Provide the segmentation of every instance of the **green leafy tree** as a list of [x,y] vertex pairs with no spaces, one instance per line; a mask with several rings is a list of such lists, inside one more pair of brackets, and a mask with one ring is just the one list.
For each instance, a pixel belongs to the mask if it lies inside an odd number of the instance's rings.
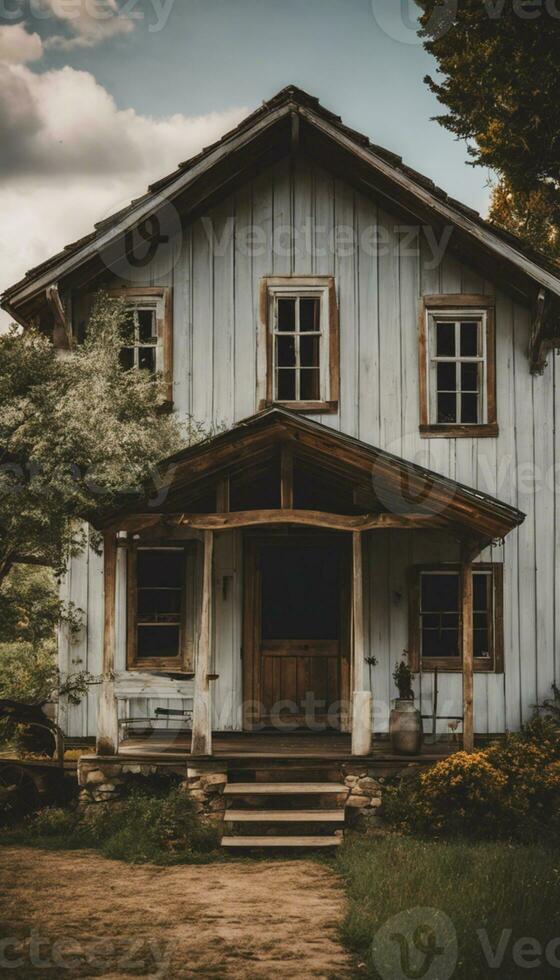
[[[426,50],[435,58],[440,77],[427,76],[425,82],[448,111],[436,118],[445,128],[469,143],[468,152],[473,164],[490,168],[498,174],[501,182],[495,194],[491,217],[507,229],[524,235],[529,244],[544,248],[556,258],[558,253],[557,231],[560,227],[560,102],[558,95],[560,80],[560,19],[555,7],[516,0],[415,0],[421,9],[421,32]],[[533,215],[529,212],[536,202],[538,211]]]
[[78,520],[113,505],[123,492],[134,493],[151,484],[156,488],[162,475],[157,468],[158,462],[201,434],[195,425],[181,425],[175,416],[164,410],[164,386],[145,372],[121,368],[120,353],[128,323],[125,305],[101,296],[91,317],[85,341],[62,357],[57,354],[49,340],[33,328],[22,333],[15,328],[0,338],[0,585],[17,562],[40,559],[60,573],[70,552],[82,546]]

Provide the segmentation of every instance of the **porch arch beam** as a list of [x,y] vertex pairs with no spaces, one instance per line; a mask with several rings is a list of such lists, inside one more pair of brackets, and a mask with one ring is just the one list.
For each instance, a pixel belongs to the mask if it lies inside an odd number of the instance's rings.
[[432,515],[404,514],[389,514],[341,515],[322,511],[280,508],[274,509],[231,512],[226,514],[184,514],[174,517],[166,516],[161,519],[166,523],[201,530],[222,530],[255,526],[290,524],[319,527],[350,532],[388,528],[407,529],[424,528],[443,529],[450,526],[444,519]]

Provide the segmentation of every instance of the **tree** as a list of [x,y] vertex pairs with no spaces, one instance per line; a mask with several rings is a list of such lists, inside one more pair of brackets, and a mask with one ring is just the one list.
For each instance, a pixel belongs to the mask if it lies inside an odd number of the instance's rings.
[[[556,256],[557,231],[560,227],[560,102],[558,95],[560,80],[560,20],[556,6],[523,0],[415,0],[422,11],[420,19],[425,48],[436,60],[442,79],[425,78],[426,83],[448,111],[435,119],[458,137],[469,141],[468,152],[473,164],[490,168],[498,174],[501,182],[495,195],[492,217],[510,230],[522,233],[530,244],[545,245]],[[530,209],[537,202],[538,216],[530,215]]]
[[32,328],[22,333],[15,328],[0,338],[0,585],[17,562],[41,561],[61,574],[69,554],[83,544],[78,521],[115,504],[124,492],[134,495],[150,484],[156,487],[161,476],[157,467],[161,459],[177,451],[200,434],[195,425],[182,425],[163,405],[163,384],[145,372],[122,369],[119,357],[129,320],[124,305],[101,295],[93,312],[84,343],[60,357],[48,339]]

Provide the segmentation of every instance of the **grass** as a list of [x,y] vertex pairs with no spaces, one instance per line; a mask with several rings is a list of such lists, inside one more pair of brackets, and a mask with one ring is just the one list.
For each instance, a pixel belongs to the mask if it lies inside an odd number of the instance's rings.
[[135,863],[150,863],[158,865],[201,863],[215,859],[218,853],[219,834],[213,826],[203,824],[195,814],[192,802],[183,790],[177,788],[162,794],[135,788],[120,804],[95,805],[82,812],[75,806],[49,808],[38,812],[15,827],[4,829],[0,836],[0,843],[43,848],[53,850],[95,849],[105,857]]
[[[342,927],[342,940],[359,960],[360,977],[428,976],[470,980],[492,977],[512,978],[534,976],[539,979],[560,976],[560,941],[546,953],[546,945],[559,937],[558,912],[560,905],[560,851],[537,845],[428,841],[394,835],[380,836],[350,835],[340,849],[334,866],[347,882],[348,908]],[[413,932],[416,925],[435,924],[435,944],[449,945],[440,964],[441,972],[423,972],[429,964],[431,938],[429,932]],[[391,916],[416,908],[436,909],[436,919],[433,912],[392,922],[373,940]],[[457,964],[453,973],[445,972],[445,957],[455,958],[453,935],[457,935]],[[498,957],[503,952],[502,962],[492,966],[485,955],[484,944]],[[535,940],[534,948],[523,948],[518,940]],[[451,928],[441,913],[451,921]]]

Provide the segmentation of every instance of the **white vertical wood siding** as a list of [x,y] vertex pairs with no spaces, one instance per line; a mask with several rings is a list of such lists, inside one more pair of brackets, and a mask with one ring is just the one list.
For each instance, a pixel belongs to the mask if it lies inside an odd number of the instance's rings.
[[[175,267],[159,271],[156,257],[149,273],[149,283],[174,287],[174,397],[176,411],[206,423],[227,426],[257,411],[257,372],[263,370],[263,351],[257,347],[258,286],[261,276],[272,274],[335,274],[338,295],[341,337],[341,392],[339,414],[316,417],[322,422],[496,496],[527,513],[525,524],[482,558],[505,562],[505,674],[475,676],[475,728],[478,733],[517,729],[560,677],[560,577],[555,556],[560,553],[560,504],[555,467],[560,457],[560,416],[555,384],[557,364],[553,355],[543,377],[531,377],[526,353],[531,314],[450,254],[434,265],[424,233],[413,228],[406,238],[396,230],[402,222],[317,166],[284,162],[259,176],[211,211],[211,224],[198,220],[175,245]],[[419,295],[437,293],[475,292],[497,295],[497,388],[500,434],[497,439],[419,439],[417,312]],[[412,561],[454,559],[453,544],[429,535],[384,532],[370,535],[367,564],[369,641],[379,663],[372,671],[376,731],[386,731],[388,705],[394,694],[391,673],[395,661],[407,644],[406,568]],[[214,722],[221,730],[240,727],[241,674],[242,562],[241,534],[216,535],[215,670],[221,676],[214,686]],[[102,634],[102,563],[92,552],[72,562],[64,587],[67,595],[87,613],[87,628],[76,644],[61,637],[61,668],[100,671]],[[67,726],[70,735],[95,734],[95,690],[79,708],[68,707]],[[461,676],[440,676],[440,713],[460,714]],[[376,224],[389,247],[377,256],[346,244],[352,231],[359,238]],[[432,677],[428,673],[416,681],[425,714],[431,711]],[[248,255],[245,231],[253,225],[259,229],[260,254]],[[331,250],[333,227],[339,231],[338,254]],[[148,711],[155,704],[134,705]]]

